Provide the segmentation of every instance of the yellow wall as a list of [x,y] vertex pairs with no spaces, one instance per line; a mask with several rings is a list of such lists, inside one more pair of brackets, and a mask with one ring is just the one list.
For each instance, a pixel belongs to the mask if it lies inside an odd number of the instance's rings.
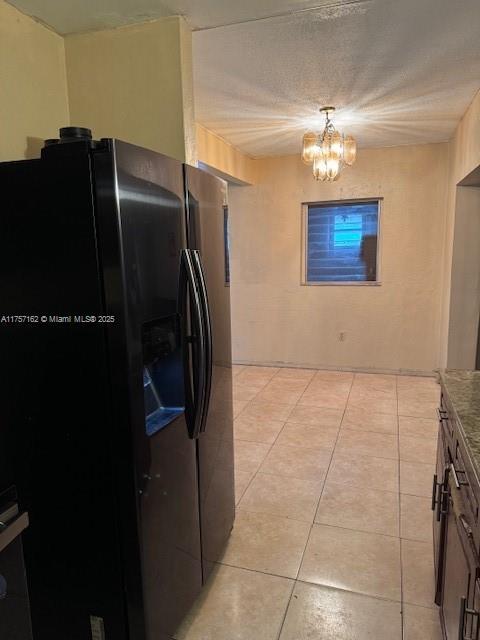
[[256,173],[257,165],[253,159],[241,152],[235,147],[211,131],[199,124],[196,127],[198,160],[217,171],[219,175],[227,179],[232,178],[239,183],[250,184],[254,184],[257,179]]
[[448,250],[452,252],[451,259],[451,270],[449,282],[450,304],[449,312],[447,366],[452,368],[475,369],[479,315],[480,315],[480,187],[459,187],[456,194],[455,203],[453,241],[453,247]]
[[[457,231],[457,239],[462,236],[462,219],[467,216],[480,215],[477,205],[478,197],[476,193],[467,194],[464,187],[457,187],[458,183],[480,165],[480,91],[475,97],[461,120],[449,145],[449,168],[446,223],[444,243],[443,288],[440,365],[444,367],[451,364],[457,366],[469,361],[464,359],[460,360],[460,344],[458,340],[458,333],[463,332],[471,338],[468,346],[463,345],[472,355],[476,345],[476,328],[478,324],[478,304],[476,298],[472,303],[472,283],[461,292],[456,289],[452,294],[452,260],[454,253],[455,228]],[[451,302],[458,306],[468,305],[468,314],[459,316],[469,320],[462,328],[458,324],[459,318],[451,308]],[[470,258],[469,270],[472,278],[474,271],[480,271],[480,257],[470,251],[469,255],[464,257]],[[455,284],[458,262],[457,260],[453,267]],[[453,352],[452,348],[458,342],[457,353]],[[478,291],[475,296],[480,299]],[[465,273],[468,278],[468,269]]]
[[[426,370],[452,362],[456,364],[472,359],[480,306],[480,282],[468,276],[480,271],[480,255],[475,255],[479,193],[456,185],[480,164],[480,92],[473,100],[448,147],[448,172],[446,144],[360,151],[358,163],[333,185],[316,184],[297,156],[253,160],[209,130],[194,124],[191,35],[182,18],[174,17],[113,30],[68,36],[66,40],[0,0],[0,161],[38,156],[44,139],[57,136],[59,127],[69,124],[91,126],[96,136],[117,136],[193,163],[198,159],[225,176],[252,186],[231,188],[233,281],[235,350],[237,360],[269,362],[279,359],[290,363],[371,368]],[[382,250],[382,288],[303,287],[299,286],[300,201],[322,199],[373,196],[385,196]],[[338,332],[347,331],[347,341],[338,343]],[[468,242],[471,249],[462,252],[463,243]]]
[[[254,186],[229,188],[231,224],[233,355],[237,362],[271,363],[384,370],[430,371],[438,366],[446,186],[448,164],[447,143],[379,149],[359,149],[357,164],[344,171],[339,181],[329,184],[316,182],[298,155],[258,160],[258,183]],[[383,197],[381,229],[381,286],[301,286],[301,202],[372,197]],[[339,341],[339,332],[346,332],[346,341]]]
[[457,128],[451,144],[451,148],[452,176],[453,182],[457,183],[480,165],[480,90],[476,95],[463,117]]
[[191,60],[191,34],[180,16],[115,29],[67,36],[65,40],[71,124],[92,128],[95,137],[116,137],[192,163],[196,161]]
[[0,0],[0,161],[21,159],[27,157],[38,157],[44,138],[58,137],[58,128],[69,124],[69,120],[63,38],[24,15],[6,3]]

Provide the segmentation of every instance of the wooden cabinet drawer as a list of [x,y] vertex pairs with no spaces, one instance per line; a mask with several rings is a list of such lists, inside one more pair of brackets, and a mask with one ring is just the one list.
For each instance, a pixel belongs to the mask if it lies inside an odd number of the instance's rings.
[[473,608],[476,600],[475,587],[478,574],[478,559],[476,551],[472,543],[472,524],[464,515],[465,509],[459,488],[451,473],[449,479],[449,492],[445,541],[444,591],[441,612],[445,640],[472,640],[477,637],[469,634],[476,629],[476,612]]
[[480,527],[478,526],[479,514],[479,504],[475,489],[475,476],[467,461],[467,457],[462,452],[462,445],[457,438],[456,443],[451,472],[456,485],[460,487],[462,505],[465,511],[465,515],[472,526],[474,543],[478,553],[480,549]]

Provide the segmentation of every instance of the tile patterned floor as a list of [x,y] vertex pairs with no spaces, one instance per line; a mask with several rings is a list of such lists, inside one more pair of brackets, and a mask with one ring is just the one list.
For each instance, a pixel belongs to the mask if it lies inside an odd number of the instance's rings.
[[221,562],[189,616],[175,636],[176,640],[385,640],[441,640],[438,613],[432,600],[433,584],[430,495],[436,448],[436,409],[440,390],[434,379],[413,377],[280,368],[235,366],[234,381],[237,518],[232,536]]

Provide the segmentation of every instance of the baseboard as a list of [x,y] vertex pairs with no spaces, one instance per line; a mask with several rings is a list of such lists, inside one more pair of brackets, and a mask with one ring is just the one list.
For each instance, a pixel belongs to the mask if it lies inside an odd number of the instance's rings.
[[438,374],[438,370],[395,369],[367,367],[337,366],[325,365],[313,365],[310,363],[292,363],[281,361],[248,361],[238,359],[234,361],[234,365],[252,366],[256,366],[295,368],[336,371],[341,371],[363,373],[371,373],[393,375],[418,376],[421,377],[436,377]]

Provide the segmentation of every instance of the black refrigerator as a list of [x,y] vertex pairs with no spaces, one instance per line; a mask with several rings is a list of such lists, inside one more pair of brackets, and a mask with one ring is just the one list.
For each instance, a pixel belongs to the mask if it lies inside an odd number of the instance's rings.
[[23,539],[34,640],[163,640],[172,637],[219,558],[233,525],[234,507],[230,311],[225,224],[227,208],[225,183],[202,171],[146,149],[112,139],[92,140],[88,130],[66,127],[58,140],[47,140],[40,159],[0,163],[0,265],[2,301],[0,312],[1,385],[0,420],[0,488],[15,484],[20,510],[28,512],[30,524]]

